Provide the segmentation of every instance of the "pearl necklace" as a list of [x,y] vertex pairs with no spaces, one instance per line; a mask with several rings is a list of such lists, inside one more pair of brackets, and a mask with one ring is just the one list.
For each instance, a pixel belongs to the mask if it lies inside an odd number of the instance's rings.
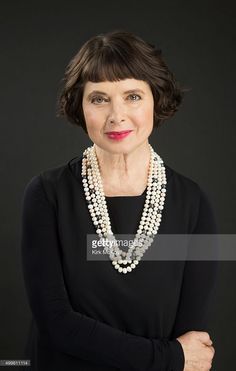
[[150,161],[148,175],[147,189],[145,202],[143,212],[137,232],[133,241],[127,252],[118,248],[114,235],[111,229],[111,225],[105,197],[98,162],[94,144],[83,152],[82,165],[82,171],[81,171],[83,186],[87,203],[88,209],[91,215],[94,226],[99,237],[103,242],[110,245],[109,253],[109,257],[115,269],[121,273],[127,273],[132,271],[138,264],[144,253],[152,243],[154,238],[158,231],[161,221],[162,214],[166,193],[166,175],[164,163],[160,156],[155,152],[149,143],[150,153]]

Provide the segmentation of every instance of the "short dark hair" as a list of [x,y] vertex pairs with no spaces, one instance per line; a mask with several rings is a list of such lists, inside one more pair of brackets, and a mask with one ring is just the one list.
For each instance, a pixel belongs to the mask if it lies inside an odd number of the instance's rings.
[[173,74],[169,69],[163,59],[162,55],[162,51],[133,33],[123,30],[114,30],[107,33],[102,33],[89,39],[82,46],[66,67],[65,74],[62,80],[63,86],[58,98],[57,105],[57,116],[65,116],[70,123],[80,126],[87,132],[82,106],[83,91],[86,82],[117,81],[128,78],[133,78],[147,82],[151,88],[154,100],[154,127],[158,127],[163,122],[172,116],[178,109],[182,101],[184,93],[187,89],[180,87]]

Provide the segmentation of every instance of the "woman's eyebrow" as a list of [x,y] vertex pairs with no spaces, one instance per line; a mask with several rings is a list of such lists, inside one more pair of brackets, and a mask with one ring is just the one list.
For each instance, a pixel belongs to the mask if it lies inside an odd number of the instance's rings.
[[[91,96],[95,94],[106,95],[108,94],[106,93],[98,90],[94,90],[88,94],[87,99],[90,99]],[[131,89],[124,92],[123,94],[133,93],[137,93],[138,92],[144,94],[145,94],[144,91],[138,88],[136,89]]]

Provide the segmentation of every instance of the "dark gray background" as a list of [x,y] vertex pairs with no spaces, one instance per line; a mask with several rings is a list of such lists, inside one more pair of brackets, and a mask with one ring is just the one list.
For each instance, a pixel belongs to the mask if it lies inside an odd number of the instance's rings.
[[[214,208],[219,226],[219,233],[235,233],[235,133],[235,83],[236,79],[235,36],[235,10],[233,1],[156,1],[117,1],[72,1],[42,2],[18,1],[1,2],[1,59],[1,142],[0,146],[1,154],[1,257],[0,276],[1,298],[0,329],[0,359],[21,359],[27,332],[30,314],[23,283],[20,260],[20,236],[21,206],[23,190],[30,178],[41,171],[64,163],[81,153],[91,143],[81,129],[70,125],[66,121],[55,117],[55,105],[59,83],[67,63],[88,38],[98,33],[120,28],[132,31],[162,49],[167,63],[181,83],[193,89],[187,93],[179,112],[151,137],[151,143],[168,165],[197,182],[208,194]],[[235,314],[236,310],[235,295],[235,262],[221,262],[221,279],[217,290],[211,322],[211,335],[216,351],[213,370],[235,370],[234,353],[234,336],[236,328]]]

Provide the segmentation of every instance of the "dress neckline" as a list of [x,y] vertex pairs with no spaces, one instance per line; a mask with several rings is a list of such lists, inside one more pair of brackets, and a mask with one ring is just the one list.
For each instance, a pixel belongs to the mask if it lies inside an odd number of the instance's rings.
[[[81,171],[82,161],[82,155],[73,158],[67,162],[67,167],[69,171],[76,179],[82,183]],[[147,186],[141,195],[133,195],[127,196],[129,195],[115,196],[105,196],[106,201],[110,201],[115,200],[120,201],[124,199],[125,200],[142,200],[146,194],[147,190]],[[173,173],[172,169],[167,165],[165,164],[167,178],[167,182],[168,182]]]
[[146,192],[147,190],[147,186],[144,191],[143,190],[142,194],[138,195],[125,195],[111,196],[107,196],[105,195],[106,200],[107,199],[122,198],[139,198],[143,196]]

